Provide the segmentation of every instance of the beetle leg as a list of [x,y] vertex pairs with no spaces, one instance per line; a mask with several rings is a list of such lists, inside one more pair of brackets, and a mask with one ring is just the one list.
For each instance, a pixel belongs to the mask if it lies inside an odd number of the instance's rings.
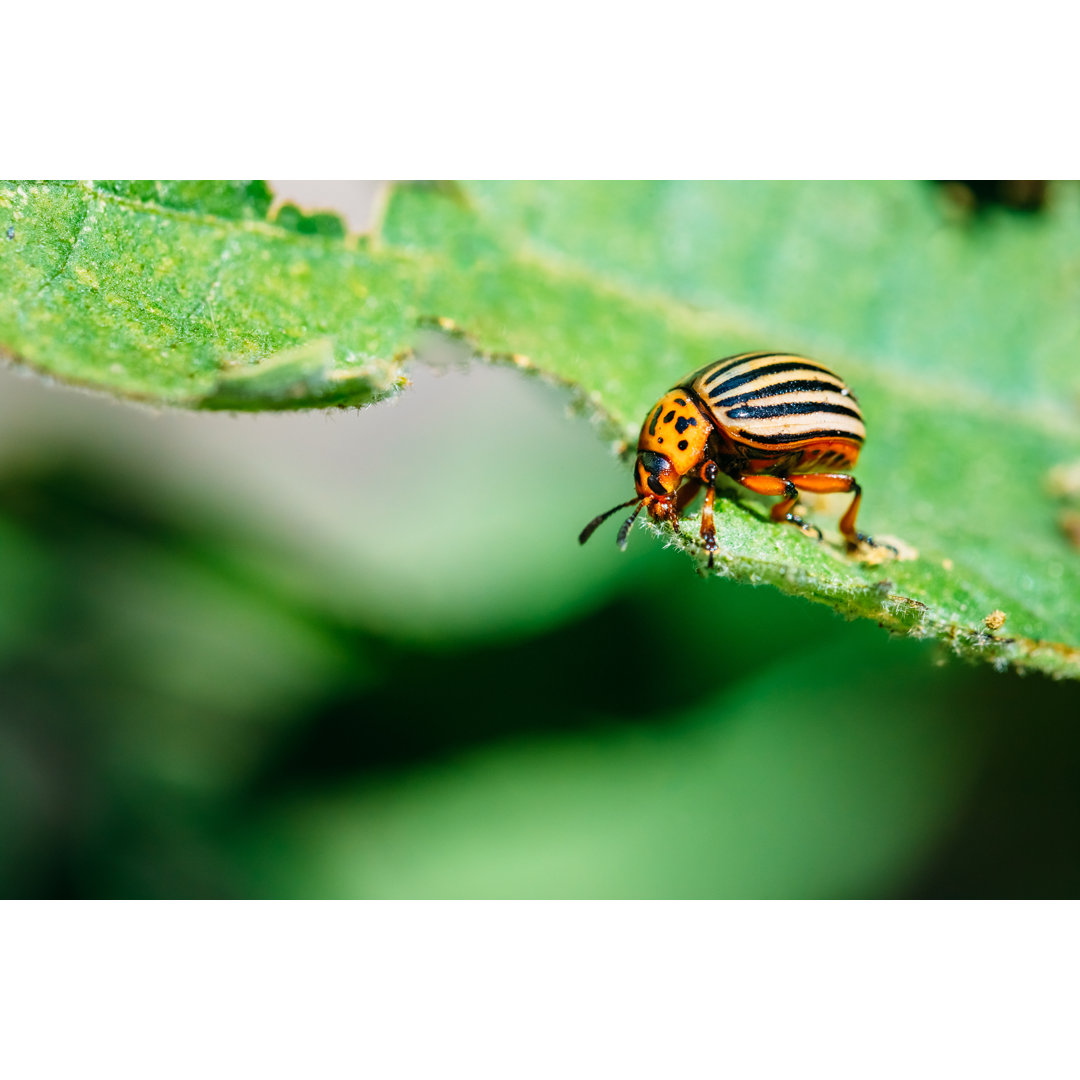
[[686,506],[695,498],[701,484],[694,478],[687,478],[677,492],[669,513],[666,517],[675,533],[681,534],[680,523],[680,517]]
[[708,553],[708,568],[712,570],[714,563],[714,554],[717,546],[713,510],[716,489],[710,486],[706,490],[704,504],[701,521],[700,534],[704,546]]
[[854,492],[853,500],[840,521],[839,527],[848,544],[849,550],[855,550],[861,541],[871,547],[884,547],[898,554],[897,549],[890,544],[878,544],[871,537],[856,530],[855,524],[861,500],[861,488],[852,475],[844,474],[810,474],[793,477],[792,484],[801,490],[818,493]]
[[822,539],[821,531],[815,526],[807,522],[792,511],[798,500],[799,494],[794,482],[789,478],[759,475],[743,475],[735,478],[739,484],[760,494],[782,496],[782,500],[771,508],[771,516],[774,521],[786,521],[796,525],[807,532],[812,531],[818,540]]

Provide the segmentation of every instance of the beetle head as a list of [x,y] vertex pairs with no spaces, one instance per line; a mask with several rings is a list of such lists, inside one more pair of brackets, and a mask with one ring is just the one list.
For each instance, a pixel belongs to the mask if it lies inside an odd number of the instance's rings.
[[635,469],[635,482],[638,495],[642,498],[656,500],[670,500],[681,481],[681,476],[667,456],[656,451],[639,449]]
[[622,525],[617,535],[617,542],[620,548],[625,548],[631,526],[642,509],[646,508],[651,516],[657,521],[676,520],[678,516],[675,494],[682,478],[668,457],[663,454],[649,450],[639,450],[635,470],[636,497],[620,504],[596,518],[584,529],[579,537],[579,542],[583,544],[600,524],[619,509],[635,504],[635,509]]

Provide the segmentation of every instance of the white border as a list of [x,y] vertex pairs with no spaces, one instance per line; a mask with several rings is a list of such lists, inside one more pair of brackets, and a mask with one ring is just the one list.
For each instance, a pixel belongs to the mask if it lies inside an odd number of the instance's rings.
[[128,4],[13,5],[5,14],[3,57],[6,103],[1,144],[4,175],[234,176],[270,174],[333,178],[383,176],[704,177],[751,178],[1067,176],[1076,174],[1072,39],[1063,9],[1036,2],[1013,7],[916,2],[900,6],[779,3],[647,6],[558,0],[528,7],[401,2],[376,6],[319,3],[259,8],[194,0],[178,7]]
[[609,1078],[818,1077],[840,1080],[1027,1076],[1050,1080],[1078,1074],[1074,982],[1079,959],[1076,903],[316,903],[15,904],[0,905],[4,1037],[0,1044],[0,1075],[15,1077],[309,1077]]

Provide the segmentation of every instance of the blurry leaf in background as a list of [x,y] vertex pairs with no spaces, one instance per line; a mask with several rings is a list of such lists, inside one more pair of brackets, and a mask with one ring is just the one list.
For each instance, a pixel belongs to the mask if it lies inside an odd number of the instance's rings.
[[26,636],[27,627],[32,626],[38,621],[41,609],[48,603],[49,593],[58,586],[50,575],[51,567],[37,547],[33,538],[6,518],[0,517],[0,597],[4,598],[0,606],[0,660]]
[[[5,889],[8,895],[243,895],[249,888],[220,843],[243,806],[252,772],[339,695],[354,699],[374,676],[383,689],[390,675],[415,685],[423,654],[395,667],[393,640],[420,639],[436,650],[468,649],[474,640],[523,638],[593,608],[650,562],[646,545],[624,561],[577,548],[578,520],[589,511],[588,491],[568,500],[562,478],[572,472],[615,485],[620,472],[580,418],[568,422],[548,390],[501,371],[434,376],[421,368],[413,395],[359,422],[349,415],[242,418],[169,412],[158,416],[0,371],[0,650],[0,736],[15,740],[6,760],[20,771],[3,790],[20,809],[6,819],[31,857]],[[416,716],[393,708],[373,705],[349,714],[349,728],[385,732],[407,752],[426,752]],[[511,482],[464,505],[457,480],[488,457],[500,460]],[[483,543],[495,520],[519,538],[498,564]],[[438,700],[438,714],[452,740],[465,712],[462,695]],[[417,547],[387,545],[386,529],[417,538]],[[445,453],[454,431],[462,432],[462,453]]]
[[[582,418],[567,418],[565,399],[550,387],[529,385],[505,370],[485,370],[470,378],[461,372],[413,367],[411,391],[379,410],[368,410],[354,427],[339,420],[324,422],[318,443],[336,454],[334,485],[301,492],[293,503],[298,522],[332,544],[339,573],[329,573],[324,554],[290,571],[327,605],[344,613],[362,610],[367,624],[396,637],[434,642],[515,634],[567,619],[575,612],[588,609],[618,581],[631,577],[649,553],[643,548],[622,561],[600,553],[581,559],[575,535],[592,511],[590,492],[618,489],[622,473]],[[287,468],[306,467],[307,454]]]
[[[669,714],[664,725],[517,743],[477,753],[395,784],[362,785],[358,791],[307,800],[252,841],[270,895],[292,895],[290,882],[304,882],[305,895],[376,897],[762,897],[879,895],[901,885],[955,813],[970,780],[975,722],[954,717],[949,677],[926,669],[916,677],[906,656],[878,639],[847,650],[828,649],[769,665],[685,714],[671,689],[642,685],[641,694],[664,693]],[[814,677],[835,665],[835,671],[860,673],[823,684]]]
[[48,568],[48,584],[0,666],[0,728],[19,750],[22,777],[42,793],[52,844],[42,844],[39,859],[46,873],[58,847],[79,846],[116,827],[114,805],[131,799],[139,817],[151,822],[162,808],[196,802],[212,806],[231,795],[282,731],[313,700],[370,676],[357,649],[345,652],[323,625],[285,604],[256,579],[237,577],[222,558],[230,539],[203,535],[202,527],[183,528],[128,489],[124,494],[82,466],[3,477],[0,492],[5,524],[33,538],[39,562]]
[[[394,636],[439,642],[528,632],[592,607],[619,582],[631,579],[650,554],[648,544],[636,545],[626,558],[612,558],[609,550],[580,550],[575,539],[599,492],[618,492],[624,474],[582,417],[568,418],[560,392],[499,369],[483,368],[470,375],[454,368],[455,353],[442,348],[425,353],[438,367],[414,367],[411,393],[359,416],[339,413],[258,417],[228,417],[173,411],[157,415],[82,395],[52,390],[8,373],[0,385],[0,465],[63,446],[61,460],[100,457],[139,486],[163,486],[170,499],[184,499],[197,519],[210,511],[238,537],[235,558],[257,562],[282,592]],[[283,550],[265,557],[266,535],[276,536]]]

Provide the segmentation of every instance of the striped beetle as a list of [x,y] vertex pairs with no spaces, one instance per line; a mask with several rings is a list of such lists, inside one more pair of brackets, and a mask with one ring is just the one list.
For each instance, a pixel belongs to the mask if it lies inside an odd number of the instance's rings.
[[872,538],[855,530],[862,489],[847,471],[855,465],[866,432],[855,396],[838,376],[816,361],[783,353],[751,352],[715,361],[684,378],[651,409],[640,432],[635,470],[636,496],[593,519],[578,538],[583,545],[605,519],[620,509],[637,503],[616,537],[620,548],[625,548],[631,526],[643,507],[658,521],[670,521],[677,531],[679,517],[701,487],[706,487],[700,534],[712,567],[716,543],[713,509],[715,494],[714,481],[721,472],[749,490],[782,499],[771,508],[772,520],[790,522],[821,537],[821,531],[792,512],[801,491],[819,493],[854,492],[853,500],[838,524],[852,551],[861,543],[877,547]]

